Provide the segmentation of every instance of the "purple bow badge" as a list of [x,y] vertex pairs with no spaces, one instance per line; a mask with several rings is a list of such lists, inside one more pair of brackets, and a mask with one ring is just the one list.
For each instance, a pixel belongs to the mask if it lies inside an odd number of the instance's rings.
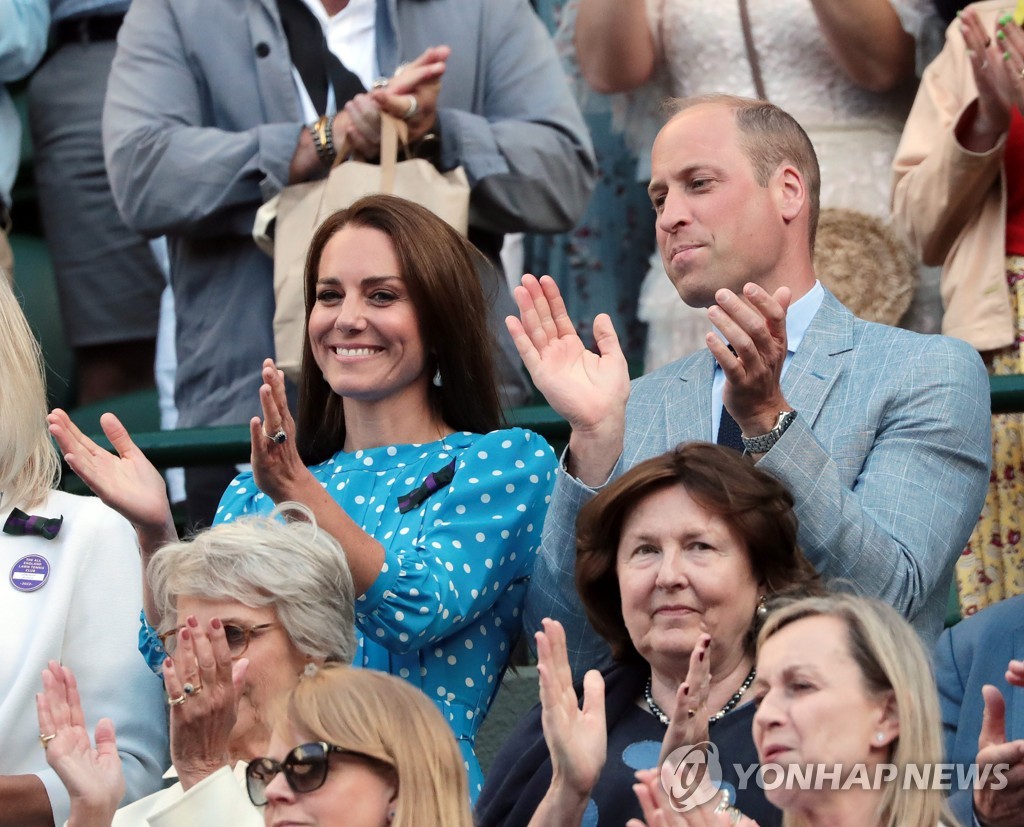
[[17,536],[34,535],[50,541],[56,537],[63,523],[63,516],[56,518],[52,518],[30,515],[16,508],[14,508],[9,516],[2,530],[6,534]]

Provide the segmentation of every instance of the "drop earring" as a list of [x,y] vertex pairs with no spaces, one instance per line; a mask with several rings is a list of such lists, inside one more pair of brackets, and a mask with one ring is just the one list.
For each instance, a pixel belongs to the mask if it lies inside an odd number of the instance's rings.
[[759,621],[763,621],[766,616],[767,616],[768,612],[766,605],[766,596],[762,594],[759,597],[756,609],[756,616]]
[[438,388],[442,387],[442,378],[439,366],[437,367],[433,376],[432,383],[434,387]]

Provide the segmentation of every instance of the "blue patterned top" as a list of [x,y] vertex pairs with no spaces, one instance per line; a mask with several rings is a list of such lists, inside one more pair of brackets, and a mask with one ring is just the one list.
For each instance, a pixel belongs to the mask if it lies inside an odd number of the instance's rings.
[[[515,428],[485,434],[457,433],[432,444],[390,446],[338,455],[310,469],[319,482],[363,529],[383,544],[386,558],[376,582],[356,602],[357,645],[354,664],[395,674],[418,686],[437,704],[455,732],[467,764],[474,800],[484,780],[472,749],[475,735],[498,687],[522,624],[522,607],[554,481],[556,458],[550,446],[537,433]],[[256,489],[251,472],[234,479],[221,501],[215,521],[226,522],[245,514],[270,512],[275,503]],[[443,471],[455,459],[454,477],[439,489],[424,484],[428,477],[444,479]],[[421,488],[411,510],[406,495]]]

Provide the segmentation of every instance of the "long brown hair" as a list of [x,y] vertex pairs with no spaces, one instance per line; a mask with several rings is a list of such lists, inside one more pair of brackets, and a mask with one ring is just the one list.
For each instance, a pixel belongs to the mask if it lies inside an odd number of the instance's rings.
[[[328,217],[314,233],[305,266],[305,299],[306,327],[316,299],[316,287],[323,250],[331,238],[346,226],[373,228],[385,234],[392,242],[402,276],[414,305],[425,350],[430,354],[429,372],[440,371],[441,387],[430,386],[431,412],[453,429],[485,433],[502,426],[502,417],[491,356],[492,342],[486,323],[487,309],[476,267],[486,266],[482,254],[445,222],[415,203],[393,196],[373,194]],[[307,331],[304,344],[299,386],[297,446],[305,463],[321,462],[343,448],[346,431],[342,399],[330,389],[313,357]]]

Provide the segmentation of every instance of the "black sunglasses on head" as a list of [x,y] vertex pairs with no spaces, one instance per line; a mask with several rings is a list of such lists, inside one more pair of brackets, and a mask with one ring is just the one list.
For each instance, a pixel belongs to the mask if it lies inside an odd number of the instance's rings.
[[255,806],[263,806],[267,804],[266,789],[276,775],[282,771],[290,788],[296,793],[309,793],[322,787],[327,779],[330,753],[354,756],[378,764],[379,760],[368,755],[320,741],[300,745],[291,750],[281,763],[269,757],[254,758],[246,770],[246,785],[249,798]]

